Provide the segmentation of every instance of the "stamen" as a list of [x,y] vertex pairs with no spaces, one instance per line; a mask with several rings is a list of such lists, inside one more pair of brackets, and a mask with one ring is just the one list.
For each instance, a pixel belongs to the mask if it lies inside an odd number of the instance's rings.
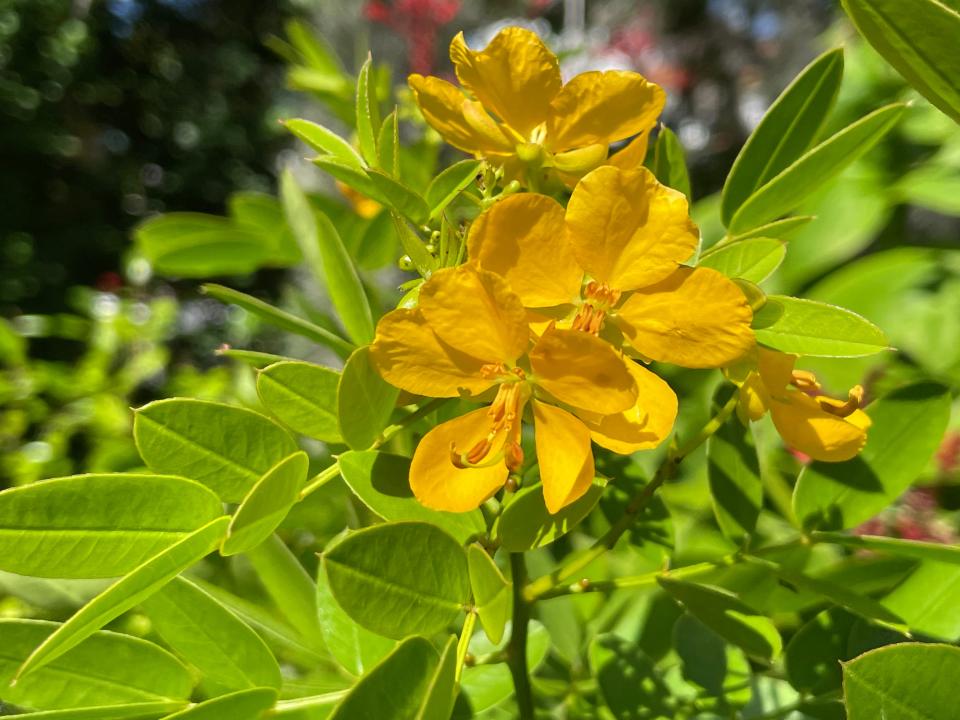
[[818,399],[820,406],[824,411],[842,418],[847,417],[862,407],[864,398],[864,388],[860,385],[856,385],[849,391],[847,401],[842,404],[833,404],[823,399]]
[[606,315],[617,303],[621,296],[622,292],[597,281],[590,281],[583,290],[584,300],[573,321],[571,328],[598,335],[603,326]]
[[[518,442],[520,435],[520,418],[526,398],[523,381],[527,377],[521,368],[508,369],[505,364],[501,364],[485,366],[491,377],[505,377],[497,390],[497,394],[487,411],[487,416],[490,420],[490,428],[485,437],[477,442],[465,453],[458,450],[455,442],[450,443],[450,460],[455,467],[462,469],[468,468],[489,467],[505,460],[508,468],[513,469],[510,464],[516,463],[518,467],[523,464],[523,453]],[[492,453],[499,443],[501,449],[498,453]]]
[[791,384],[804,392],[810,393],[814,393],[820,390],[821,386],[816,377],[812,372],[801,370],[794,370],[792,374]]

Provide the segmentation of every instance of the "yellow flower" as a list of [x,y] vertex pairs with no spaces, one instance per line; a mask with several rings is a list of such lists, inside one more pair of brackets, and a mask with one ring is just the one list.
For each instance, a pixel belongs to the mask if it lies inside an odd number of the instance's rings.
[[498,275],[469,265],[439,270],[422,286],[418,308],[393,310],[380,320],[370,356],[381,375],[394,386],[412,393],[436,397],[494,397],[490,405],[435,427],[422,438],[415,452],[410,471],[411,488],[419,501],[430,508],[459,512],[474,509],[504,485],[510,473],[522,466],[521,419],[528,405],[534,421],[535,441],[546,506],[552,514],[584,495],[595,477],[590,428],[604,424],[606,416],[635,407],[638,394],[657,381],[632,372],[618,352],[596,337],[568,329],[548,328],[538,338],[531,335],[521,300]]
[[633,142],[611,158],[609,162],[630,170],[641,164],[646,153],[648,136],[664,106],[665,95],[661,88],[637,73],[624,71],[585,72],[563,84],[557,57],[529,30],[513,27],[502,30],[482,52],[469,50],[461,32],[453,39],[449,53],[461,85],[470,95],[442,79],[412,74],[408,81],[426,121],[452,145],[496,164],[528,169],[553,168],[568,182],[605,162],[610,143],[636,136]]
[[[629,171],[603,166],[586,175],[575,187],[566,210],[549,197],[530,193],[509,196],[482,213],[472,225],[468,238],[468,255],[482,267],[503,276],[529,309],[557,308],[568,326],[607,338],[644,359],[670,363],[689,368],[720,368],[739,358],[755,345],[751,309],[741,289],[718,271],[680,265],[694,254],[699,233],[690,219],[685,196],[659,183],[646,168]],[[557,315],[556,309],[543,316]]]
[[863,388],[859,385],[850,390],[846,401],[813,394],[821,389],[813,373],[793,369],[798,356],[785,354],[758,346],[751,358],[726,370],[728,377],[740,387],[738,412],[743,420],[759,420],[768,410],[780,435],[788,446],[819,461],[836,462],[852,459],[863,448],[871,420],[860,408],[863,400]]

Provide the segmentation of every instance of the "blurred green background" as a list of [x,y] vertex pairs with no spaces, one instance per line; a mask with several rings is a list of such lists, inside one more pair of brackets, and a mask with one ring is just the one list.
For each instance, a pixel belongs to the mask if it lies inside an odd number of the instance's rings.
[[[330,359],[315,347],[262,325],[250,314],[198,294],[198,281],[151,265],[131,238],[134,227],[161,212],[188,211],[227,217],[224,228],[275,234],[281,247],[286,229],[274,198],[278,173],[291,167],[339,227],[380,307],[395,305],[404,276],[395,263],[399,254],[386,214],[353,212],[352,200],[303,160],[306,152],[277,121],[292,116],[309,117],[349,136],[352,78],[368,51],[373,52],[384,99],[396,86],[403,126],[405,177],[413,185],[458,157],[418,120],[403,87],[408,71],[450,75],[445,46],[461,28],[476,48],[509,23],[533,27],[560,54],[567,76],[589,69],[634,68],[666,88],[669,99],[663,122],[676,131],[686,150],[705,245],[721,235],[716,195],[739,149],[770,103],[805,64],[827,47],[845,46],[846,70],[840,101],[825,134],[896,98],[914,101],[904,121],[877,147],[800,211],[818,218],[794,234],[786,262],[765,288],[845,305],[886,329],[898,351],[860,361],[810,363],[833,393],[863,381],[872,395],[911,376],[933,377],[957,389],[960,375],[960,131],[914,92],[857,37],[834,0],[541,0],[511,1],[403,0],[260,2],[248,0],[0,0],[0,487],[71,473],[131,469],[140,464],[130,436],[130,406],[173,394],[255,404],[251,367],[216,353],[225,344],[322,361]],[[954,427],[919,490],[877,521],[883,530],[909,537],[955,538],[960,437]],[[325,297],[291,259],[277,256],[250,273],[218,280],[325,324]],[[678,373],[670,381],[706,403],[710,386]]]

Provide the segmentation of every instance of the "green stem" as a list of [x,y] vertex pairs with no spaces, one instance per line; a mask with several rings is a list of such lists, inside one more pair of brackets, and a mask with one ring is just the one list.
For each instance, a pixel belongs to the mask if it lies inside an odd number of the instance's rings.
[[311,479],[301,491],[298,500],[302,500],[334,479],[339,475],[339,463],[335,461],[332,465],[326,468]]
[[697,435],[678,449],[671,449],[650,482],[641,489],[629,502],[623,514],[593,546],[553,572],[540,578],[528,585],[524,591],[524,596],[527,602],[533,602],[567,581],[615,546],[620,537],[630,528],[661,486],[675,476],[679,464],[718,430],[732,414],[738,401],[738,396],[735,392],[721,409],[701,430]]
[[470,640],[472,636],[477,618],[477,614],[475,610],[470,610],[467,614],[463,625],[457,647],[456,658],[455,682],[459,685],[464,665],[468,650]]
[[519,720],[534,720],[534,706],[526,655],[529,614],[529,606],[524,597],[523,588],[526,581],[526,568],[523,553],[510,553],[513,588],[513,609],[511,635],[507,648],[507,661],[514,683]]
[[373,445],[373,449],[379,448],[398,433],[431,413],[445,404],[451,401],[451,398],[438,398],[430,401],[421,406],[416,410],[403,418],[399,422],[387,427]]

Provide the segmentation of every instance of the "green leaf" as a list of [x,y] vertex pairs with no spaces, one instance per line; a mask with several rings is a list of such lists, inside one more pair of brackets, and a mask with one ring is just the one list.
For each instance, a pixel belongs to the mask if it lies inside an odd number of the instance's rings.
[[163,720],[234,720],[259,720],[263,717],[263,713],[274,706],[278,697],[277,691],[271,688],[255,688],[243,690],[204,701],[189,708],[169,716]]
[[369,166],[376,167],[379,161],[376,140],[376,133],[380,126],[380,117],[376,94],[376,84],[372,74],[372,57],[368,56],[360,70],[357,80],[356,105],[356,123],[359,143],[362,155]]
[[756,612],[731,593],[714,587],[664,578],[658,578],[659,584],[690,613],[727,641],[743,649],[748,655],[768,661],[779,655],[782,645],[780,634],[770,619]]
[[843,529],[853,527],[869,519],[892,502],[916,479],[936,450],[946,428],[950,414],[950,394],[944,387],[929,383],[921,383],[896,390],[868,406],[867,412],[872,421],[865,448],[855,459],[840,463],[814,463],[804,468],[799,477],[793,495],[794,514],[806,529]]
[[731,278],[741,278],[754,283],[760,283],[772,274],[780,265],[786,254],[786,245],[782,241],[765,237],[755,237],[714,247],[704,253],[699,260],[698,265],[714,269]]
[[249,274],[268,261],[271,248],[259,234],[238,226],[227,218],[197,213],[167,213],[147,220],[135,228],[134,236],[138,249],[160,273],[189,278]]
[[337,335],[317,325],[279,309],[247,294],[217,284],[207,284],[201,287],[205,293],[223,302],[236,305],[271,325],[301,336],[329,348],[345,359],[354,349],[353,345]]
[[336,402],[340,373],[329,368],[304,362],[292,361],[281,361],[264,368],[257,376],[257,392],[266,409],[293,431],[328,443],[342,442],[338,427]]
[[506,623],[510,619],[512,611],[512,583],[505,578],[488,553],[479,544],[472,544],[467,548],[467,553],[470,581],[474,599],[481,625],[492,643],[497,644],[501,641]]
[[422,225],[428,220],[430,213],[427,203],[418,193],[380,169],[370,169],[367,174],[370,180],[377,191],[378,198],[416,225]]
[[[862,357],[889,349],[889,342],[884,333],[868,320],[846,309],[816,301],[771,294],[764,309],[774,319],[771,324],[761,320],[759,325],[755,321],[755,332],[758,343],[783,352],[808,356],[833,357]],[[758,318],[765,317],[758,313]]]
[[902,104],[893,104],[884,107],[860,119],[808,151],[755,192],[739,207],[729,224],[731,234],[738,234],[778,218],[794,209],[818,188],[872,148],[902,117],[906,106]]
[[500,517],[495,530],[496,537],[501,543],[504,549],[510,552],[522,552],[549,544],[573,530],[593,509],[603,493],[603,487],[598,484],[593,484],[583,497],[552,515],[548,512],[543,498],[542,487],[538,484],[523,488],[517,492]]
[[743,692],[744,682],[750,680],[751,670],[749,662],[741,650],[729,645],[719,636],[690,614],[683,614],[673,626],[673,640],[677,653],[683,664],[683,677],[703,688],[713,697],[722,698],[727,702],[745,704],[750,698],[750,691]]
[[[60,624],[46,621],[0,618],[0,685],[4,701],[43,710],[89,706],[186,701],[192,692],[193,680],[187,668],[169,653],[152,643],[133,637],[105,631],[94,633],[46,666],[10,685],[16,671],[33,650],[59,628]],[[100,716],[95,716],[90,720],[100,720]]]
[[181,398],[173,398],[150,403],[135,411],[134,437],[141,456],[146,464],[157,472],[183,475],[206,485],[216,492],[225,502],[239,502],[269,469],[299,449],[293,439],[282,427],[264,416],[249,410],[217,403]]
[[421,637],[411,637],[398,645],[394,651],[360,680],[329,716],[329,720],[351,720],[363,718],[376,718],[380,720],[412,720],[418,717],[439,662],[437,652],[429,642]]
[[907,578],[882,599],[883,604],[893,612],[902,617],[911,630],[929,637],[956,642],[960,637],[960,569],[956,565],[924,560]]
[[[457,541],[435,526],[417,522],[404,522],[379,525],[361,530],[347,537],[323,555],[323,565],[329,579],[331,591],[343,609],[358,623],[379,634],[398,639],[414,634],[429,634],[441,631],[457,617],[470,598],[470,584],[465,553]],[[429,564],[430,572],[424,573],[425,562]]]
[[286,517],[293,505],[297,502],[309,468],[309,459],[305,452],[299,451],[286,458],[265,473],[244,499],[233,516],[220,552],[227,556],[249,551],[268,538]]
[[816,542],[834,543],[850,547],[922,560],[928,560],[950,564],[960,565],[960,547],[936,542],[924,542],[879,536],[861,535],[848,535],[839,533],[818,531],[811,534],[811,538]]
[[901,0],[843,0],[843,6],[860,32],[868,41],[911,85],[956,122],[960,124],[960,50],[956,41],[960,33],[960,6],[954,0],[916,0],[906,3]]
[[787,644],[784,654],[786,672],[791,685],[800,692],[818,695],[841,688],[842,680],[841,662],[850,659],[847,650],[849,637],[856,620],[855,616],[840,608],[832,608],[818,614],[799,629]]
[[458,690],[456,679],[456,670],[457,640],[456,636],[450,636],[442,651],[436,668],[430,680],[426,694],[415,720],[450,720]]
[[293,177],[292,173],[288,171],[281,177],[281,195],[287,219],[300,246],[305,261],[318,282],[325,287],[349,337],[357,344],[369,343],[374,337],[374,327],[370,306],[356,270],[336,229],[325,214],[312,208],[306,196]]
[[364,168],[363,160],[348,142],[335,133],[320,125],[304,119],[290,119],[283,122],[284,127],[294,135],[315,150],[327,154],[344,163],[360,170]]
[[273,264],[284,266],[295,265],[302,260],[301,254],[283,216],[283,212],[279,202],[275,197],[264,193],[254,192],[237,192],[232,194],[228,200],[228,206],[230,215],[236,225],[257,233],[262,237],[267,244]]
[[355,450],[366,450],[374,444],[388,423],[400,392],[384,380],[372,365],[369,354],[369,347],[360,347],[350,356],[342,372],[338,388],[337,401],[340,434],[348,446]]
[[0,569],[28,576],[60,578],[111,578],[124,574],[196,529],[222,515],[222,507],[218,498],[202,485],[179,477],[141,474],[92,474],[49,480],[0,492]]
[[155,720],[166,717],[172,712],[176,712],[184,706],[184,702],[149,702],[107,706],[87,706],[67,709],[33,712],[20,716],[36,720]]
[[18,678],[23,678],[47,665],[82,642],[104,626],[153,594],[179,574],[209,554],[220,543],[230,519],[222,517],[206,525],[150,559],[112,585],[88,603],[38,646],[24,662],[18,672]]
[[309,649],[322,652],[325,648],[318,614],[315,584],[298,560],[278,536],[273,535],[264,542],[247,552],[247,556],[268,593],[283,615],[298,632]]
[[588,653],[591,668],[599,686],[600,693],[606,705],[616,718],[669,718],[674,715],[667,703],[670,696],[670,691],[649,657],[636,644],[612,634],[599,635],[591,642]]
[[339,456],[338,461],[342,477],[352,491],[366,506],[380,517],[388,521],[422,521],[437,526],[462,543],[485,532],[486,528],[482,513],[478,510],[462,513],[441,512],[424,507],[414,496],[408,482],[410,459],[376,451],[349,451]]
[[379,167],[394,177],[399,178],[400,170],[399,160],[400,146],[397,111],[395,108],[384,120],[380,128],[378,144]]
[[[464,667],[461,676],[461,687],[466,697],[461,694],[461,702],[468,705],[470,710],[475,714],[480,713],[501,703],[513,694],[514,689],[509,668],[504,662]],[[532,673],[543,663],[550,649],[550,636],[543,624],[532,619],[529,624],[526,652],[528,672]],[[476,657],[504,651],[506,642],[493,643],[482,633],[477,633],[470,639],[468,651]]]
[[960,676],[960,648],[937,644],[901,643],[868,652],[843,665],[844,694],[848,720],[953,720],[956,716],[956,689],[954,680]]
[[458,162],[448,167],[438,174],[431,182],[426,192],[425,199],[428,206],[430,219],[436,219],[456,196],[475,181],[481,161],[469,159]]
[[230,690],[264,687],[281,688],[281,678],[279,666],[263,640],[242,621],[203,590],[184,578],[175,578],[142,604],[151,621],[153,628],[174,651],[198,670],[205,679],[212,680]]
[[792,82],[770,107],[741,150],[730,171],[723,189],[721,211],[724,224],[728,226],[738,210],[750,196],[795,161],[810,148],[835,102],[842,78],[844,61],[842,49],[834,49],[823,54],[807,66]]
[[721,529],[726,536],[736,541],[753,534],[763,503],[763,487],[760,475],[760,467],[751,427],[742,425],[738,417],[732,416],[707,442],[708,477],[714,514]]
[[361,676],[377,663],[395,647],[396,642],[372,632],[355,622],[340,606],[331,593],[328,580],[321,566],[317,583],[317,602],[319,614],[319,620],[326,646],[339,664],[349,673],[356,676]]
[[652,170],[657,179],[663,184],[684,194],[689,201],[691,197],[691,187],[684,149],[675,133],[664,125],[660,128],[654,148],[654,154]]
[[818,218],[808,215],[804,216],[789,217],[762,225],[734,236],[731,240],[738,241],[761,237],[768,238],[774,238],[782,240],[787,239],[800,229]]
[[403,249],[421,275],[426,276],[436,267],[436,260],[426,249],[425,245],[402,217],[395,212],[391,212],[393,223]]

